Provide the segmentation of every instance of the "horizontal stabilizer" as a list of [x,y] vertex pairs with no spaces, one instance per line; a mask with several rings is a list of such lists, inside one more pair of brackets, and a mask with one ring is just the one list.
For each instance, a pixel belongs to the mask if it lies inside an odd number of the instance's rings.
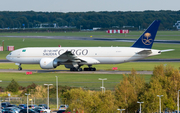
[[169,49],[165,50],[161,50],[161,52],[163,52],[174,51],[174,49]]
[[137,53],[138,54],[151,54],[153,52],[150,50],[143,50]]

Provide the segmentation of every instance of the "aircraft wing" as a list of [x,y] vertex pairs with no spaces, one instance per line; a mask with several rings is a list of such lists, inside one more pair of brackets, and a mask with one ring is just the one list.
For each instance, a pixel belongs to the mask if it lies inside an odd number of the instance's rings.
[[89,64],[94,64],[101,63],[97,60],[89,57],[78,57],[75,55],[70,52],[72,51],[67,51],[55,59],[61,63],[74,63]]
[[139,52],[136,53],[139,54],[151,54],[153,52],[150,50],[143,50]]

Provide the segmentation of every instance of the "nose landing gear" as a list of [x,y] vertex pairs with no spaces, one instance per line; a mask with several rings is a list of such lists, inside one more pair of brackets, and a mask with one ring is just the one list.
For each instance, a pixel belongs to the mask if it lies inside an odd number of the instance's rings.
[[20,72],[22,69],[21,64],[19,64],[18,69]]

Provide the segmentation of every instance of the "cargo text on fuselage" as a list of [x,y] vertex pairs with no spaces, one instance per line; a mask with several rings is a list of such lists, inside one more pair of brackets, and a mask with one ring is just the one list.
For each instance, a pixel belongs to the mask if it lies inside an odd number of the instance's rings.
[[52,48],[52,50],[48,49],[44,49],[46,50],[43,50],[43,56],[59,56],[67,51],[71,51],[71,53],[75,55],[79,56],[83,55],[81,56],[86,56],[88,54],[88,50],[86,49],[69,49],[71,50],[66,49],[62,49],[58,50],[58,49],[53,50]]

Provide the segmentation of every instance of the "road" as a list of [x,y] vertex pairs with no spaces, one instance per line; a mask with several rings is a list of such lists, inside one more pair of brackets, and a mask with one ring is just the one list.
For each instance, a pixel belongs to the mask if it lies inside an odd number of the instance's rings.
[[[57,39],[72,40],[84,40],[99,41],[112,41],[127,42],[134,42],[138,39],[119,38],[94,38],[90,37],[92,38],[88,37],[79,37],[63,36],[0,36],[1,37],[7,37],[22,38],[34,38],[49,39]],[[178,40],[155,40],[154,43],[160,43],[175,44],[180,44],[180,41]],[[156,35],[159,36],[170,36],[168,35]],[[169,35],[172,36],[180,36],[180,35]],[[136,36],[134,35],[127,35],[130,36]]]
[[[39,73],[51,73],[49,72],[54,73],[52,72],[57,73],[78,73],[93,74],[129,74],[132,72],[130,71],[106,71],[102,70],[96,71],[86,71],[76,72],[65,70],[28,70],[26,69],[19,71],[16,69],[0,69],[0,72],[4,72],[17,73],[24,73],[28,72]],[[153,72],[151,71],[137,71],[138,74],[153,74]]]

